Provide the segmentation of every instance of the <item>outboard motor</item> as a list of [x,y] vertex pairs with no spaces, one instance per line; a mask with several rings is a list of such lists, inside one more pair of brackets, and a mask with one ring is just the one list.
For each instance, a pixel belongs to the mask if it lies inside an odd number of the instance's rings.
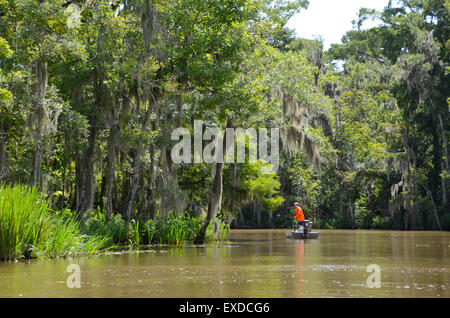
[[303,237],[306,238],[308,237],[310,228],[310,224],[309,220],[305,220],[304,224]]

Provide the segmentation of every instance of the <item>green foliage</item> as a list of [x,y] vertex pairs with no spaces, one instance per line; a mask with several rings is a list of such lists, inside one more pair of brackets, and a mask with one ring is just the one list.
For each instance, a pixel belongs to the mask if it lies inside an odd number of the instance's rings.
[[3,60],[9,57],[13,54],[13,51],[11,50],[9,45],[7,41],[2,37],[0,37],[0,60]]
[[392,226],[392,224],[389,218],[387,217],[382,217],[378,215],[373,218],[373,227],[376,229],[390,229]]
[[[313,221],[317,221],[317,211],[320,201],[320,180],[314,170],[308,167],[305,163],[303,156],[293,159],[287,172],[295,195],[292,198],[292,202],[299,202],[304,212],[306,217]],[[295,214],[293,212],[291,216],[292,218]]]
[[51,225],[49,217],[49,207],[43,196],[38,193],[36,189],[31,189],[23,185],[9,186],[0,185],[0,260],[7,260],[14,259],[25,255],[29,255],[32,248],[38,246],[44,240],[46,233]]
[[131,227],[127,228],[125,222],[121,216],[117,214],[113,215],[108,223],[106,220],[106,215],[97,210],[97,213],[93,213],[87,221],[83,224],[82,231],[90,235],[96,235],[104,237],[108,239],[108,244],[112,246],[112,245],[117,244],[127,244],[126,238],[127,240],[128,233]]
[[446,213],[442,215],[440,219],[442,228],[443,230],[450,231],[450,213]]
[[[193,217],[185,213],[178,215],[178,216],[170,212],[167,217],[165,217],[158,215],[155,220],[149,220],[144,223],[143,227],[145,242],[152,243],[176,245],[180,245],[184,243],[192,243],[200,231],[204,220],[200,217]],[[214,237],[213,224],[210,224],[207,229],[206,242],[221,242],[226,239],[228,231],[228,226],[223,223],[219,223],[218,237]]]
[[277,179],[276,174],[260,174],[254,179],[249,182],[250,191],[255,200],[263,200],[269,197],[269,199],[272,195],[276,194],[280,187],[280,183]]
[[189,228],[184,215],[177,216],[171,212],[167,218],[160,217],[157,223],[159,226],[156,237],[160,244],[167,244],[180,245],[190,235],[189,231],[195,230]]
[[[203,217],[192,217],[187,212],[177,215],[171,212],[166,216],[159,214],[153,219],[149,219],[142,222],[135,219],[129,220],[128,229],[121,215],[114,215],[108,223],[103,212],[98,211],[92,214],[82,227],[82,232],[89,236],[102,238],[104,246],[112,247],[116,245],[123,246],[136,246],[144,244],[157,244],[180,245],[186,243],[192,243],[199,232],[203,224]],[[223,242],[226,238],[228,234],[228,225],[221,221],[217,223],[218,229],[216,232],[213,228],[213,224],[208,225],[206,240],[208,242]]]
[[337,228],[336,221],[335,219],[329,219],[327,220],[317,219],[314,226],[319,229],[335,229]]
[[358,227],[358,228],[367,229],[372,228],[372,214],[370,210],[369,210],[367,206],[368,202],[368,198],[366,196],[362,196],[355,201],[355,222]]
[[220,220],[216,220],[214,224],[210,224],[207,229],[206,234],[206,240],[204,241],[211,243],[221,243],[225,242],[228,236],[229,232],[229,225],[228,225],[224,222]]
[[0,185],[0,260],[9,260],[21,257],[44,257],[48,258],[65,257],[81,255],[91,255],[105,248],[106,240],[101,237],[84,235],[80,232],[79,225],[70,214],[64,212],[58,213],[50,213],[49,204],[45,197],[38,193],[36,189],[21,185],[16,185],[12,187]]
[[48,233],[49,237],[40,244],[33,248],[33,253],[38,257],[55,258],[62,257],[89,256],[102,250],[106,247],[107,239],[103,237],[95,235],[91,236],[85,235],[81,233],[79,224],[73,217],[65,220],[59,217],[53,217],[51,229]]
[[[273,0],[85,1],[67,6],[63,0],[0,0],[0,181],[12,184],[19,182],[37,187],[41,193],[49,195],[48,203],[54,210],[74,207],[76,217],[95,209],[87,221],[78,227],[65,212],[47,222],[45,233],[55,231],[59,243],[48,241],[42,255],[70,255],[83,250],[82,244],[95,246],[94,240],[75,238],[78,232],[107,238],[107,246],[150,243],[179,244],[192,241],[204,220],[179,213],[188,210],[197,216],[208,207],[212,173],[210,164],[172,165],[168,159],[173,142],[169,136],[175,127],[191,127],[193,120],[204,120],[206,127],[224,127],[228,119],[233,126],[245,128],[276,127],[282,129],[280,170],[275,174],[261,175],[261,163],[225,164],[223,168],[223,190],[220,217],[214,216],[208,230],[209,240],[224,240],[228,225],[240,209],[243,225],[261,225],[290,226],[293,216],[292,203],[299,200],[307,218],[326,228],[436,228],[438,217],[445,228],[449,201],[448,140],[450,128],[448,91],[450,46],[448,0],[391,1],[382,12],[363,8],[344,40],[325,53],[321,39],[310,40],[295,38],[294,32],[284,26],[291,16],[309,5],[306,0]],[[44,237],[25,226],[21,235],[15,227],[23,212],[10,212],[4,218],[9,239],[1,242],[8,258],[30,253]],[[372,28],[364,28],[364,23],[374,17],[384,23]],[[74,247],[62,246],[64,236],[73,237]],[[256,145],[246,142],[246,150]]]
[[128,231],[127,236],[129,246],[130,245],[139,245],[141,241],[140,233],[139,220],[132,219],[129,223],[128,227]]

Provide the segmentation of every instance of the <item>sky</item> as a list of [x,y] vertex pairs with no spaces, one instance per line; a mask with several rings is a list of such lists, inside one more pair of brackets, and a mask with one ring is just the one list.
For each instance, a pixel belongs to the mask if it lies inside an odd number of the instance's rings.
[[[303,10],[288,21],[287,27],[295,30],[298,37],[312,39],[322,36],[325,49],[328,49],[332,43],[340,43],[343,35],[348,31],[352,29],[352,20],[356,20],[361,7],[376,9],[380,11],[388,4],[388,0],[309,0],[310,4],[308,10]],[[366,22],[363,27],[368,27],[370,22]]]

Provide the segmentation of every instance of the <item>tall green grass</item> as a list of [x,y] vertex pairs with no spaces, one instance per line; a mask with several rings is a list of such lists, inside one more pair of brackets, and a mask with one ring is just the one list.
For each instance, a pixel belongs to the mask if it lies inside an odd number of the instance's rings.
[[[145,242],[149,244],[155,243],[159,244],[180,245],[186,243],[192,243],[200,231],[204,220],[200,217],[193,217],[188,215],[188,213],[184,213],[177,216],[170,212],[167,218],[159,215],[153,220],[149,220],[144,223],[143,228]],[[222,242],[226,240],[228,233],[228,226],[222,223],[221,222],[217,233],[212,232],[213,225],[211,224],[207,227],[206,240],[208,242]]]
[[224,242],[227,240],[229,232],[229,226],[220,220],[216,220],[216,230],[214,230],[214,224],[210,224],[207,229],[206,234],[206,242],[213,243],[217,243]]
[[72,217],[65,220],[59,217],[54,217],[52,221],[51,235],[50,239],[45,240],[34,249],[35,254],[39,257],[53,258],[64,257],[71,257],[85,255],[89,256],[106,247],[108,239],[104,237],[96,235],[90,236],[85,234],[81,234],[79,223]]
[[140,235],[141,230],[139,224],[139,220],[135,220],[133,219],[129,222],[128,229],[127,237],[128,239],[128,244],[131,245],[139,245],[141,242],[141,233]]
[[[25,258],[40,257],[46,258],[69,257],[84,255],[91,255],[97,252],[116,245],[164,244],[179,245],[186,243],[192,243],[200,231],[203,221],[202,217],[191,217],[188,213],[178,214],[170,213],[166,216],[157,215],[155,219],[145,221],[131,220],[127,225],[120,215],[113,215],[110,221],[106,221],[105,214],[99,211],[93,213],[89,219],[81,224],[75,220],[73,213],[68,210],[57,212],[51,211],[48,201],[35,189],[20,185],[10,186],[0,185],[0,260],[9,260],[21,257]],[[206,242],[224,242],[228,233],[228,226],[220,222],[214,232],[212,223],[207,229]]]
[[40,195],[36,189],[32,189],[22,185],[8,186],[0,185],[0,260],[12,260],[10,259],[40,257],[51,258],[84,255],[90,255],[99,251],[105,247],[107,241],[104,237],[83,235],[80,231],[79,224],[70,213],[55,213],[50,210],[49,205],[44,196]]
[[36,189],[31,189],[21,185],[17,185],[13,187],[9,186],[0,185],[0,260],[8,260],[17,258],[21,256],[29,256],[33,248],[38,246],[51,226],[47,213],[48,209],[48,204]]
[[187,213],[176,216],[176,215],[170,212],[167,218],[159,215],[153,220],[149,220],[144,223],[144,234],[145,242],[149,244],[156,243],[162,244],[179,245],[186,242],[193,241],[196,235],[199,231],[202,224],[201,218],[189,217]]
[[128,229],[125,222],[121,216],[117,214],[112,216],[109,222],[106,221],[106,214],[99,211],[94,212],[96,213],[92,213],[90,218],[83,224],[82,228],[82,232],[89,235],[96,235],[104,237],[107,239],[107,245],[112,246],[116,244],[127,244],[128,233]]

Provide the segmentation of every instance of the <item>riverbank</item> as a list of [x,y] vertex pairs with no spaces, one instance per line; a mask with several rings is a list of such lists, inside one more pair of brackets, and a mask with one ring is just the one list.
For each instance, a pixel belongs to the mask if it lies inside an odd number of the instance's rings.
[[[0,261],[5,261],[19,259],[46,258],[59,258],[83,256],[89,256],[109,249],[158,244],[179,245],[192,243],[197,236],[203,224],[203,218],[190,216],[186,213],[178,215],[172,214],[165,216],[157,215],[155,219],[143,220],[132,219],[127,225],[120,215],[113,215],[109,221],[106,220],[106,215],[100,211],[92,212],[85,221],[77,221],[75,213],[69,210],[53,211],[47,199],[35,189],[17,185],[12,187],[6,186],[0,186]],[[223,242],[227,238],[228,228],[224,223],[217,222],[208,226],[206,233],[206,242]]]

